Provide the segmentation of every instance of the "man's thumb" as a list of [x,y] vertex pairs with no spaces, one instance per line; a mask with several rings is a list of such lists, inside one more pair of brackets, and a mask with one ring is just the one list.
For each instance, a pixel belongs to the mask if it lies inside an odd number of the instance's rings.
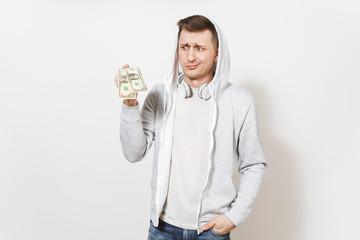
[[215,224],[213,221],[211,221],[202,226],[202,230],[205,231],[213,227]]

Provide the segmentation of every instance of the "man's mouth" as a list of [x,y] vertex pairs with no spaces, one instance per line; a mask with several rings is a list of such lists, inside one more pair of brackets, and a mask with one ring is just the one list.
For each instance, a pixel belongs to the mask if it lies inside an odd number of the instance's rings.
[[190,69],[188,70],[193,70],[197,68],[199,66],[197,65],[187,65],[186,68]]

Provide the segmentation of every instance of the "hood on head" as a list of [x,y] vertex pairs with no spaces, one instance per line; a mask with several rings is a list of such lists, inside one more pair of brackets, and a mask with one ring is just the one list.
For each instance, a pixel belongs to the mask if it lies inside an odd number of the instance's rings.
[[[205,16],[213,23],[217,32],[219,44],[218,49],[218,59],[216,63],[215,74],[212,81],[209,83],[209,87],[211,94],[214,98],[218,97],[223,90],[227,87],[229,78],[230,58],[227,44],[224,36],[221,30],[214,21],[209,18],[210,17]],[[176,34],[175,44],[173,48],[172,61],[173,64],[169,72],[166,76],[164,81],[165,87],[165,93],[167,97],[171,96],[174,91],[175,91],[177,87],[177,83],[176,81],[178,76],[182,73],[182,69],[179,65],[178,48],[178,38]]]

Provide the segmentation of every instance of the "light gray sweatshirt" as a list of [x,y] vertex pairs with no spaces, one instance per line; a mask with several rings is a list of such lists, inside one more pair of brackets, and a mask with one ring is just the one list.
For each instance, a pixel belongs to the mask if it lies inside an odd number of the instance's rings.
[[[228,82],[230,62],[229,52],[222,32],[213,20],[218,33],[219,43],[218,59],[214,78],[209,84],[211,96],[211,117],[208,134],[210,145],[208,168],[206,172],[206,179],[205,184],[202,188],[201,200],[198,207],[197,226],[198,235],[202,232],[201,227],[219,214],[224,214],[237,226],[249,216],[253,203],[258,193],[267,163],[263,153],[259,126],[255,104],[255,99],[251,93]],[[151,186],[152,191],[150,216],[154,226],[158,226],[160,217],[166,198],[168,190],[171,155],[172,138],[174,122],[175,102],[178,91],[177,77],[182,74],[179,69],[177,50],[177,36],[176,38],[173,55],[173,66],[163,84],[156,84],[149,92],[140,111],[139,103],[135,106],[127,106],[122,102],[120,129],[120,140],[125,158],[131,162],[142,161],[155,141]],[[237,169],[242,174],[238,190],[233,187],[232,176]],[[237,166],[240,160],[239,169]]]

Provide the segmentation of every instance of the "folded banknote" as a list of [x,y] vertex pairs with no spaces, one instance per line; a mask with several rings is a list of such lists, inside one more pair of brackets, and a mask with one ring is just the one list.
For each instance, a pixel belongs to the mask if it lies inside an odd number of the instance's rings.
[[123,99],[136,99],[136,94],[137,92],[148,91],[147,87],[144,80],[142,76],[141,70],[138,68],[119,68],[118,71],[119,93],[119,97]]

